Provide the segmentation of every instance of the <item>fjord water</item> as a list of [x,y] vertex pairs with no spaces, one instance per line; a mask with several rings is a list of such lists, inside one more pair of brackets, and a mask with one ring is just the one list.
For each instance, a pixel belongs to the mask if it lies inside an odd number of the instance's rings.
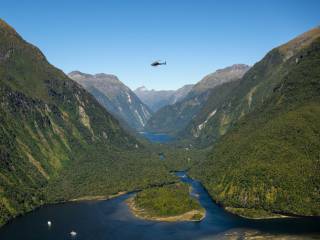
[[163,133],[156,133],[144,132],[140,132],[141,135],[151,142],[158,143],[166,143],[174,140],[175,139],[171,136],[167,134]]
[[[134,195],[134,193],[124,195],[111,200],[101,201],[93,201],[75,202],[45,206],[35,211],[15,219],[5,226],[0,229],[0,240],[16,240],[20,239],[29,240],[83,239],[90,240],[123,239],[218,239],[223,238],[232,231],[241,234],[247,231],[257,231],[266,234],[296,235],[301,237],[306,236],[312,236],[315,238],[320,238],[320,218],[292,218],[261,220],[249,220],[230,214],[214,203],[204,188],[201,183],[188,177],[185,172],[181,171],[176,173],[180,180],[191,185],[192,187],[191,195],[198,198],[201,204],[206,210],[206,216],[204,220],[200,222],[185,222],[169,223],[141,220],[132,215],[125,202],[125,200]],[[76,231],[78,233],[76,237],[72,237],[68,234],[72,231]],[[52,221],[52,226],[48,228],[47,221]]]
[[[319,219],[309,218],[296,218],[265,220],[247,220],[228,213],[214,203],[200,183],[190,178],[183,172],[176,172],[182,181],[192,185],[192,190],[191,195],[198,196],[201,204],[206,210],[206,218],[200,222],[190,222],[170,223],[147,221],[138,219],[132,215],[127,206],[125,200],[134,194],[127,194],[111,200],[101,201],[88,201],[84,202],[59,204],[43,207],[22,217],[17,218],[7,225],[0,229],[0,239],[4,240],[8,239],[12,240],[23,239],[33,240],[74,239],[102,240],[109,239],[205,239],[220,238],[224,232],[234,229],[237,231],[256,230],[274,234],[292,234],[320,236],[320,228]],[[79,234],[75,237],[69,236],[70,231],[75,231]],[[53,225],[49,228],[46,223],[50,219]]]

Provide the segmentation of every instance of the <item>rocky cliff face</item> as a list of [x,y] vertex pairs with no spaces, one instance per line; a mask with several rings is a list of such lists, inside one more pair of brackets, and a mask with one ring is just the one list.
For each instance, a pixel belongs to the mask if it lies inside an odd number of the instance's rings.
[[117,76],[102,73],[93,75],[83,73],[78,71],[75,71],[68,74],[70,78],[74,80],[84,87],[88,91],[97,99],[99,103],[122,122],[137,130],[142,130],[149,118],[151,117],[152,113],[147,106],[143,103],[139,99],[134,92],[133,92],[116,77]]

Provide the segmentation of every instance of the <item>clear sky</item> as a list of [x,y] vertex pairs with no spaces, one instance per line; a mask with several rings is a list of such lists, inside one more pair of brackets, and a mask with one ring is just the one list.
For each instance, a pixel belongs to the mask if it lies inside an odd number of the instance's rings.
[[[320,24],[320,0],[266,0],[262,1],[256,0],[249,1],[181,0],[126,0],[102,1],[94,0],[2,0],[0,6],[0,17],[9,23],[28,41],[39,47],[47,57],[50,62],[67,73],[73,70],[78,70],[88,73],[111,73],[116,75],[126,84],[133,89],[144,84],[147,88],[162,89],[175,89],[185,84],[197,82],[205,75],[219,69],[235,63],[243,63],[251,65],[262,58],[269,50],[289,40],[299,34]],[[166,60],[169,65],[156,68],[152,68],[149,64],[155,60]]]

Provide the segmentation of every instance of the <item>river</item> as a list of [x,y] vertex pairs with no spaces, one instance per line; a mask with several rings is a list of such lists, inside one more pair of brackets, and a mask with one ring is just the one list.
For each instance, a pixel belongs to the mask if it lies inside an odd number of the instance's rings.
[[[100,201],[91,201],[75,202],[44,206],[34,211],[15,219],[0,229],[0,240],[46,240],[69,239],[96,240],[119,239],[191,239],[227,239],[237,236],[235,239],[244,239],[244,236],[250,233],[266,236],[280,236],[286,238],[301,239],[320,239],[320,218],[292,218],[261,220],[249,220],[230,214],[214,203],[204,188],[201,183],[188,177],[186,172],[181,171],[176,173],[180,180],[191,185],[192,189],[191,195],[198,198],[201,204],[206,210],[206,216],[204,220],[200,222],[184,222],[170,223],[142,220],[137,218],[131,213],[124,201],[135,193],[124,195],[110,200]],[[72,230],[77,232],[77,236],[71,237],[69,234]],[[52,226],[48,228],[47,221],[52,221]]]

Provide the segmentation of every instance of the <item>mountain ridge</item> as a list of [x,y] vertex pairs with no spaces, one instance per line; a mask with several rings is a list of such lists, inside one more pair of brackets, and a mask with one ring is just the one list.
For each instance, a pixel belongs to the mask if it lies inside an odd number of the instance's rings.
[[87,195],[103,195],[107,196],[123,190],[133,190],[137,188],[144,188],[150,185],[165,182],[170,179],[164,167],[157,165],[158,156],[154,157],[151,153],[143,150],[145,147],[131,135],[124,131],[117,120],[100,105],[97,100],[82,87],[48,62],[45,57],[38,48],[28,43],[1,19],[0,21],[0,190],[0,225],[4,224],[12,218],[32,210],[44,204],[65,201]]
[[146,105],[142,103],[138,97],[133,92],[114,75],[110,74],[100,73],[92,75],[78,71],[73,71],[68,74],[69,77],[77,82],[92,94],[98,101],[103,106],[110,112],[116,116],[120,121],[124,121],[127,125],[134,129],[138,130],[142,130],[152,113]]
[[[211,147],[208,158],[192,170],[193,176],[202,181],[212,197],[223,206],[232,209],[245,216],[259,215],[260,211],[309,216],[320,216],[319,191],[320,180],[318,175],[320,142],[319,133],[320,71],[320,29],[317,28],[307,32],[290,41],[289,46],[294,42],[294,51],[290,48],[283,49],[287,44],[282,45],[269,51],[264,58],[253,66],[244,76],[239,85],[234,87],[227,95],[222,98],[218,107],[209,102],[204,109],[205,113],[194,127],[200,122],[205,120],[210,112],[216,110],[215,114],[206,123],[196,141],[201,142],[203,147]],[[299,41],[305,37],[312,41]]]
[[210,95],[210,91],[221,84],[235,81],[240,80],[243,75],[250,67],[244,64],[234,64],[234,65],[221,69],[219,69],[213,73],[207,75],[194,85],[185,97],[180,101],[172,105],[166,106],[162,108],[153,115],[149,120],[146,125],[145,130],[152,132],[164,132],[179,135],[179,132],[183,130],[198,113],[200,111]]
[[[197,142],[201,144],[207,142],[207,139],[215,139],[224,134],[235,122],[246,114],[262,104],[264,100],[263,99],[273,92],[277,85],[277,71],[271,72],[270,68],[280,65],[288,60],[288,56],[292,56],[292,48],[287,46],[295,46],[294,49],[299,49],[297,43],[299,42],[305,47],[307,42],[311,43],[309,39],[315,39],[320,36],[320,28],[315,28],[303,34],[302,34],[286,43],[281,45],[278,47],[273,49],[260,61],[254,65],[256,70],[257,71],[248,71],[243,78],[245,79],[246,84],[242,84],[234,91],[239,91],[232,94],[235,96],[228,98],[231,100],[224,99],[225,103],[218,109],[214,109],[209,105],[212,105],[209,100],[201,113],[181,132],[181,137],[185,137],[189,138],[192,135],[198,139]],[[199,132],[197,129],[200,124],[205,121],[208,115],[214,110],[218,110],[214,117],[210,118],[209,124],[205,123],[210,126],[210,121],[212,121],[212,125],[221,127],[219,131],[213,129],[206,131],[202,128]],[[229,116],[230,106],[237,106],[238,110],[232,110]],[[267,79],[258,85],[257,84],[261,78]],[[295,59],[297,63],[301,60],[301,56]],[[259,79],[257,73],[261,73],[261,77]],[[215,96],[211,96],[212,100],[210,101],[214,101]],[[202,137],[200,132],[201,132],[206,132]],[[240,98],[239,93],[243,93]],[[246,90],[250,87],[250,91]]]

